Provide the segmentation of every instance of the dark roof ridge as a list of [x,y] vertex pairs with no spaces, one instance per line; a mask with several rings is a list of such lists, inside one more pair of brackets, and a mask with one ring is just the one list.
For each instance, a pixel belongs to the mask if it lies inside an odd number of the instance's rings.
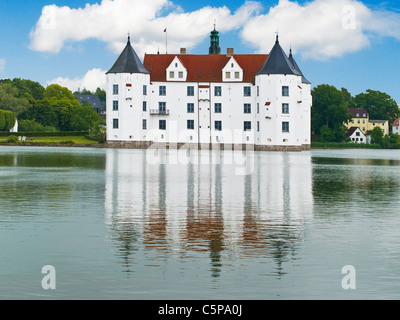
[[112,67],[107,73],[139,73],[150,74],[143,65],[132,46],[130,42],[130,36],[128,36],[128,41],[124,49]]
[[290,49],[289,60],[298,72],[301,74],[302,78],[302,83],[311,84],[311,82],[306,79],[301,71],[294,58],[293,57],[292,53],[292,49]]
[[299,72],[289,59],[283,50],[279,43],[278,35],[277,34],[275,45],[271,50],[261,69],[256,74],[291,74],[295,75],[302,76],[301,72]]

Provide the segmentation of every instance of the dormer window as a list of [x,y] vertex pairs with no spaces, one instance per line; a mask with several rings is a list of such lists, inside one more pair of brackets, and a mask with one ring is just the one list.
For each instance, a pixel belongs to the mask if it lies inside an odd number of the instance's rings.
[[183,65],[180,59],[176,56],[167,68],[166,73],[167,81],[186,81],[187,74],[187,70],[186,69]]
[[223,81],[227,81],[234,82],[232,81],[238,82],[243,80],[243,70],[234,58],[235,57],[231,57],[229,61],[222,70]]

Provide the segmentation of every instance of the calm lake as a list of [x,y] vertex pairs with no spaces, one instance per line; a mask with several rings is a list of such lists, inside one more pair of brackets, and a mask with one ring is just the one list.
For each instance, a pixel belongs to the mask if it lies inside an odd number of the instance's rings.
[[[84,148],[14,147],[0,146],[0,299],[247,299],[400,299],[400,150],[315,150],[304,152],[258,152],[169,150],[165,151]],[[41,269],[48,265],[53,266],[55,289],[45,290],[42,285],[47,273]],[[344,277],[356,287],[348,289],[343,286]],[[342,272],[343,266],[353,266],[352,273]]]

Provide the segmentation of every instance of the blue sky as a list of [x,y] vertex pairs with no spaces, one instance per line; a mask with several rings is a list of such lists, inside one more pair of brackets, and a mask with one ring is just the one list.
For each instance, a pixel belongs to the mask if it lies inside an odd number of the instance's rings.
[[[142,59],[145,53],[165,52],[165,37],[168,36],[168,53],[178,53],[180,47],[186,47],[188,53],[203,54],[208,52],[209,34],[215,21],[221,35],[220,44],[223,53],[229,47],[235,47],[235,53],[268,53],[275,41],[275,31],[279,32],[281,45],[287,52],[291,46],[300,67],[313,86],[324,83],[346,88],[354,95],[370,89],[386,92],[400,104],[400,83],[397,79],[400,71],[400,1],[313,0],[305,1],[276,0],[272,1],[206,0],[197,1],[179,0],[109,0],[87,1],[75,0],[69,1],[53,0],[0,1],[0,78],[22,78],[37,81],[45,85],[56,82],[73,90],[85,87],[89,89],[104,85],[104,74],[113,64],[126,43],[127,33],[131,32],[132,44]],[[167,27],[167,34],[162,32]]]

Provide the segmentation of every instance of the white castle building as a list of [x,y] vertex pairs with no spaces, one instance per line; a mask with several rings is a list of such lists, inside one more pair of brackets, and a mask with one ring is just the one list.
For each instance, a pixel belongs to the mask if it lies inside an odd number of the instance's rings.
[[183,144],[191,147],[212,148],[252,147],[256,150],[306,150],[310,148],[311,138],[311,84],[302,74],[291,53],[287,56],[280,45],[277,35],[275,44],[269,54],[234,54],[234,49],[228,48],[226,54],[220,54],[219,33],[214,29],[211,33],[211,43],[208,55],[186,54],[186,49],[181,49],[179,54],[146,54],[142,63],[131,45],[129,37],[125,48],[113,66],[107,73],[107,100],[106,104],[107,132],[107,142],[110,146],[121,147],[142,148],[157,144],[180,148]]

